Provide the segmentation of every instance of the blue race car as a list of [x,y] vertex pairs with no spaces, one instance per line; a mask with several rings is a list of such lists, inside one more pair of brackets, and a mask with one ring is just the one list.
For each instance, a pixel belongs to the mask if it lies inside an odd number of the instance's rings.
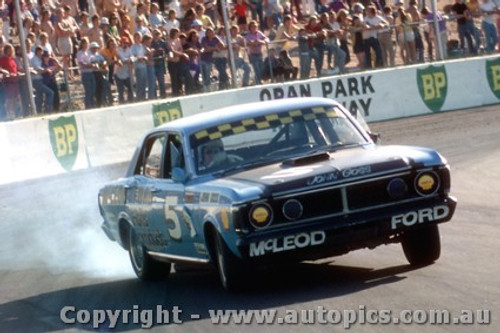
[[149,131],[140,142],[125,177],[102,188],[99,193],[99,207],[104,220],[102,227],[109,238],[128,250],[134,271],[141,280],[162,279],[169,274],[171,263],[216,264],[223,287],[229,290],[240,288],[252,266],[276,262],[308,260],[344,254],[352,250],[392,243],[401,243],[407,259],[413,266],[433,263],[440,255],[440,238],[437,224],[451,220],[456,207],[456,200],[450,196],[450,171],[446,160],[438,153],[430,149],[404,146],[381,146],[338,102],[321,98],[294,98],[282,100],[239,105],[176,120]]

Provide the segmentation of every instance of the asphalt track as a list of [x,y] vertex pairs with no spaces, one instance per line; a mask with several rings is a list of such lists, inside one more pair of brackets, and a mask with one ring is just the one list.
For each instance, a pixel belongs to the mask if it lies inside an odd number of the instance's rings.
[[[344,331],[342,324],[274,325],[215,325],[210,322],[209,309],[275,309],[283,316],[286,310],[315,310],[321,307],[327,310],[358,310],[358,319],[369,310],[391,310],[397,316],[401,310],[447,310],[453,315],[460,315],[462,310],[489,310],[491,325],[385,325],[355,324],[350,332],[498,332],[500,327],[500,267],[499,263],[500,243],[500,105],[372,124],[371,129],[381,134],[383,144],[404,144],[428,146],[436,149],[446,156],[452,166],[452,193],[460,201],[453,221],[441,226],[442,255],[434,265],[416,269],[409,266],[399,245],[386,245],[373,250],[362,250],[338,257],[261,271],[247,292],[229,295],[221,288],[214,270],[190,270],[173,273],[167,282],[142,283],[135,279],[126,252],[107,240],[99,228],[100,220],[96,203],[96,191],[104,183],[123,174],[126,166],[122,165],[0,187],[1,240],[0,245],[0,332],[50,332],[63,330],[92,331],[92,324],[64,324],[60,318],[60,310],[69,304],[79,310],[110,310],[133,309],[136,304],[141,309],[155,309],[159,304],[165,309],[180,308],[182,324],[166,324],[154,326],[152,331],[185,332],[302,332],[306,331],[333,332]],[[140,330],[140,324],[119,324],[114,331],[125,332]],[[99,327],[98,331],[108,331],[109,321]]]

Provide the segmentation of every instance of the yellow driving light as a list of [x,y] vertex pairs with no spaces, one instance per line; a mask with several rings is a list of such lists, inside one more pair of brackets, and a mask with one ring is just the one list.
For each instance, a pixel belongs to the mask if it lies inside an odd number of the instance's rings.
[[271,223],[273,215],[271,207],[267,204],[263,204],[261,203],[252,207],[249,214],[249,219],[251,224],[256,228],[263,228],[267,226]]
[[435,182],[433,178],[430,176],[426,174],[425,174],[418,179],[418,187],[423,190],[426,191],[430,190],[433,186]]
[[415,179],[415,189],[417,193],[423,196],[433,195],[438,189],[439,187],[439,176],[434,172],[432,171],[420,172]]

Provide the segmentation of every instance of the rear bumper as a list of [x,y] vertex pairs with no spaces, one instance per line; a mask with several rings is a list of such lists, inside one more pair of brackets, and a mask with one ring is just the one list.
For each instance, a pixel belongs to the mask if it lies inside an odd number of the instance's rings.
[[311,222],[272,230],[264,231],[241,237],[236,244],[241,258],[257,262],[284,259],[301,260],[314,259],[343,254],[353,250],[367,247],[372,248],[382,244],[399,242],[399,235],[424,226],[446,222],[452,218],[457,204],[456,198],[450,197],[440,197],[416,203],[414,202],[378,209],[326,219],[321,219]]

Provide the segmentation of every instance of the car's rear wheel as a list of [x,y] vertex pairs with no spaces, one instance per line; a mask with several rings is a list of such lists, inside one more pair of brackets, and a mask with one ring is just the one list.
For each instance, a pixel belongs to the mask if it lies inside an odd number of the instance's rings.
[[152,258],[147,252],[145,247],[140,240],[136,232],[133,228],[130,228],[129,235],[129,254],[133,269],[139,279],[146,281],[155,281],[165,279],[169,275],[171,268],[171,264],[157,261]]
[[408,232],[403,235],[402,246],[405,256],[411,265],[422,266],[431,264],[439,258],[441,250],[439,230],[437,225],[432,225]]
[[242,289],[243,277],[244,277],[243,268],[241,260],[236,257],[231,251],[226,244],[218,232],[214,232],[215,253],[216,257],[215,259],[217,266],[219,274],[220,280],[224,288],[229,291],[236,291]]

